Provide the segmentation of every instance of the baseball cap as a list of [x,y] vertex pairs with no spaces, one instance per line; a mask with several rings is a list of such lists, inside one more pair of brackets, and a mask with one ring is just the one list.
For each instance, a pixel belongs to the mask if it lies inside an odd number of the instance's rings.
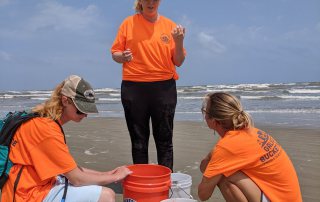
[[64,85],[62,88],[61,94],[62,94],[72,99],[77,109],[81,112],[86,114],[91,113],[98,113],[98,111],[95,102],[95,94],[90,84],[82,78],[76,75],[71,75],[64,81]]

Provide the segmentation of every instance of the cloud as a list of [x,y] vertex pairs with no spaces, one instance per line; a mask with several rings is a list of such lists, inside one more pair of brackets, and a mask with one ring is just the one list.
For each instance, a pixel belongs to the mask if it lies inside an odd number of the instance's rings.
[[0,49],[0,62],[1,60],[10,61],[11,59],[11,55],[4,51],[1,51]]
[[47,29],[59,31],[60,30],[82,31],[88,29],[88,27],[96,22],[97,11],[97,7],[94,5],[88,5],[86,8],[76,9],[72,7],[66,6],[54,1],[48,1],[39,5],[38,8],[39,12],[29,20],[28,26],[32,31],[45,30]]
[[249,27],[248,29],[249,35],[252,39],[255,39],[259,37],[260,30],[261,32],[263,28],[263,26],[258,27],[254,26],[253,27]]
[[222,44],[218,42],[214,36],[204,32],[200,32],[198,35],[198,39],[201,45],[206,49],[212,51],[210,52],[218,53],[222,53],[226,51],[226,47]]

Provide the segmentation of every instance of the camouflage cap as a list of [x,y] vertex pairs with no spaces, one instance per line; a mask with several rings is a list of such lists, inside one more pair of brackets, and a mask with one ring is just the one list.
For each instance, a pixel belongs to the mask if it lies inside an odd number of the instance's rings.
[[72,99],[77,109],[81,112],[86,114],[91,113],[98,113],[98,111],[95,102],[95,95],[93,90],[90,84],[82,78],[76,75],[72,75],[65,79],[65,81],[61,93],[62,94]]

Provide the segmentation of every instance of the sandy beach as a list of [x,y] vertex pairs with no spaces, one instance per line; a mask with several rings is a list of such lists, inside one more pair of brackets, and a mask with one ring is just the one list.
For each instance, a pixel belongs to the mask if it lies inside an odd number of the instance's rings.
[[[100,170],[110,170],[118,166],[131,164],[131,151],[130,140],[124,119],[118,118],[88,118],[79,124],[73,123],[69,123],[64,126],[67,137],[67,142],[73,155],[80,166]],[[264,130],[270,134],[279,142],[289,155],[296,169],[299,178],[303,199],[307,202],[319,201],[320,195],[320,175],[318,171],[320,170],[320,129],[315,129],[288,127],[277,127],[258,124],[256,126]],[[214,135],[207,127],[204,122],[176,121],[174,131],[174,172],[180,172],[188,174],[192,176],[192,194],[197,200],[197,186],[200,181],[202,176],[199,170],[199,165],[200,161],[210,150],[219,137]],[[156,163],[156,153],[153,140],[151,137],[149,153],[151,163]],[[224,201],[217,188],[209,201]],[[122,201],[121,188],[119,185],[110,185],[117,193],[117,201]]]
[[[69,123],[64,126],[68,144],[72,154],[80,166],[94,169],[102,171],[106,170],[110,170],[118,166],[131,164],[131,151],[130,140],[124,119],[118,118],[89,118],[79,123]],[[319,190],[320,186],[320,156],[320,129],[313,129],[303,128],[270,126],[258,124],[256,126],[264,130],[270,134],[279,142],[289,155],[294,165],[298,175],[303,199],[304,202],[319,202],[320,194]],[[198,199],[197,194],[197,186],[202,177],[199,168],[200,161],[208,152],[218,139],[207,127],[204,122],[176,121],[174,131],[174,172],[180,172],[188,174],[192,176],[192,184],[191,193],[195,199]],[[150,163],[156,163],[156,153],[153,138],[151,138],[149,147]],[[117,201],[122,201],[122,189],[120,184],[112,184],[108,186],[116,191],[117,195]],[[223,202],[224,199],[217,188],[209,201]]]

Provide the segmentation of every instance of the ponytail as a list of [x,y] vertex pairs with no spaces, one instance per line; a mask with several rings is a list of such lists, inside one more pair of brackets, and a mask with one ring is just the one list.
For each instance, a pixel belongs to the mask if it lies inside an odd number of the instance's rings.
[[203,107],[207,113],[207,117],[219,121],[224,129],[231,130],[247,129],[248,128],[253,127],[253,123],[251,117],[248,113],[244,111],[242,106],[238,98],[228,93],[219,92],[217,93],[211,93],[207,95],[204,99],[203,103]]

